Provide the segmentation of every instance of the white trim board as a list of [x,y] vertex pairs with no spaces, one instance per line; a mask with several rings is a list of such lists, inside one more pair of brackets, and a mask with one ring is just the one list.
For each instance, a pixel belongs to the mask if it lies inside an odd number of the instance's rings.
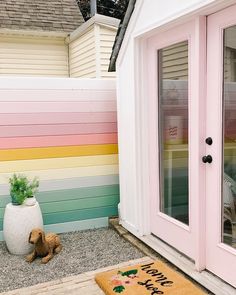
[[83,24],[69,35],[66,41],[69,43],[73,41],[85,33],[92,25],[97,24],[105,26],[113,27],[111,28],[117,29],[119,25],[120,21],[121,20],[112,17],[104,16],[106,15],[95,14],[95,15]]
[[[46,225],[44,227],[45,231],[48,232],[63,233],[77,231],[92,229],[106,227],[108,227],[108,217],[104,217],[100,218],[90,219],[77,221],[62,223]],[[0,241],[4,241],[3,235],[3,231],[0,231]]]
[[[110,91],[115,92],[116,88],[116,79],[105,79],[77,78],[66,78],[44,77],[6,77],[0,76],[0,89],[2,90],[6,89],[7,90],[40,90],[73,90],[87,91],[92,93],[94,91],[103,91],[101,92]],[[48,98],[42,98],[43,99],[48,100]]]
[[146,235],[148,236],[137,237],[142,241],[149,246],[166,259],[172,263],[189,276],[214,294],[217,295],[235,295],[235,288],[226,283],[219,278],[207,271],[198,272],[195,267],[194,262],[189,259],[168,245],[157,238],[151,235]]

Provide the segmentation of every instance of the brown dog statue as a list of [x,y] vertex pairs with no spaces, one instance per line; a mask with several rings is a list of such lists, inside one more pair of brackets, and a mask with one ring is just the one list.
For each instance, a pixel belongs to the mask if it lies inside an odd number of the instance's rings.
[[34,244],[35,246],[34,251],[26,257],[26,261],[28,262],[32,262],[36,257],[43,257],[41,261],[41,262],[45,264],[46,263],[51,259],[53,258],[55,252],[56,254],[61,251],[62,247],[59,236],[53,233],[49,233],[45,235],[44,231],[43,230],[39,228],[35,228],[30,232],[29,239],[29,243]]

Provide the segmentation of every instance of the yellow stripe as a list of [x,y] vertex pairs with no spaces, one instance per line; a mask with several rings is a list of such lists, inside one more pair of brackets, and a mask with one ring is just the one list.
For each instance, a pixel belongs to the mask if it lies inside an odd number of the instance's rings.
[[[118,165],[106,165],[102,166],[93,166],[74,168],[61,169],[43,170],[38,170],[37,172],[33,171],[24,171],[24,175],[25,175],[30,178],[37,176],[41,182],[43,180],[48,180],[65,179],[77,177],[97,176],[104,175],[115,175],[119,173],[118,169]],[[9,177],[11,177],[13,173],[1,173],[0,176],[0,184],[7,184],[9,180]]]
[[71,157],[67,158],[45,159],[30,160],[12,161],[5,161],[0,164],[0,173],[4,173],[11,172],[11,173],[18,172],[38,170],[43,170],[69,168],[83,167],[92,166],[107,165],[111,165],[118,164],[118,154],[113,154],[115,155],[95,156]]
[[117,144],[108,144],[106,145],[95,145],[73,146],[57,147],[37,148],[15,149],[0,150],[0,161],[28,160],[33,159],[59,158],[66,157],[71,157],[86,156],[97,155],[118,154],[118,148]]

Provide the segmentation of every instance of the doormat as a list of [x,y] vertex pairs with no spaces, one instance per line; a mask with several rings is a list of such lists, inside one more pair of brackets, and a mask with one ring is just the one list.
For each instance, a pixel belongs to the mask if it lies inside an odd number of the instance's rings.
[[177,272],[173,270],[168,266],[160,261],[154,261],[147,264],[140,264],[133,266],[126,267],[119,269],[115,269],[111,271],[100,273],[95,276],[95,279],[97,283],[106,295],[113,295],[117,294],[128,295],[153,295],[157,294],[174,295],[194,295],[207,294],[196,286],[194,284]]

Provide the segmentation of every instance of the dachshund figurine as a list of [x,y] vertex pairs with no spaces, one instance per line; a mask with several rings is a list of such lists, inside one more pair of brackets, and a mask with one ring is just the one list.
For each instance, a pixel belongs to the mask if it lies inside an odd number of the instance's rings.
[[34,244],[35,248],[33,252],[26,257],[26,261],[28,262],[32,262],[36,257],[43,257],[41,261],[42,263],[46,264],[49,260],[53,258],[55,252],[56,254],[61,251],[62,247],[59,236],[53,233],[49,233],[45,235],[44,231],[43,230],[39,228],[35,228],[30,232],[29,239],[29,243]]

